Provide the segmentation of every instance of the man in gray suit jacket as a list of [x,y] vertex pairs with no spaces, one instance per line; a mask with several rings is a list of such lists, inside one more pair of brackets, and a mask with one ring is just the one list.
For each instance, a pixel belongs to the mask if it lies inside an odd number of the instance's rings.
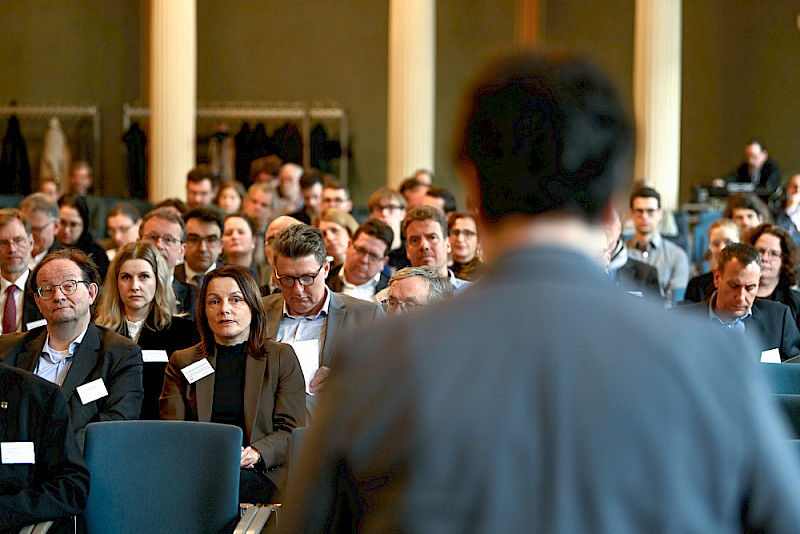
[[474,199],[488,265],[481,280],[447,303],[391,320],[351,338],[334,359],[345,355],[327,387],[299,461],[298,485],[286,496],[283,526],[287,532],[507,532],[536,530],[551,533],[600,532],[800,532],[800,464],[751,353],[753,345],[642,299],[632,299],[616,290],[601,270],[597,253],[606,243],[600,225],[630,168],[634,132],[609,81],[586,61],[565,53],[548,55],[527,51],[500,57],[482,70],[464,102],[456,152],[468,199]]
[[333,356],[337,348],[347,337],[347,333],[360,326],[370,325],[375,319],[384,315],[379,305],[330,291],[325,282],[330,266],[327,260],[323,236],[319,229],[305,224],[295,224],[286,228],[278,234],[273,243],[275,269],[273,275],[281,290],[280,294],[269,295],[263,298],[268,320],[269,336],[277,341],[292,344],[298,354],[307,384],[307,406],[310,414],[316,402],[316,395],[321,390],[333,364]]
[[32,286],[36,291],[36,301],[47,323],[46,327],[40,327],[25,333],[16,333],[0,336],[0,360],[9,365],[26,370],[60,386],[67,400],[70,417],[78,442],[83,446],[85,427],[88,423],[107,420],[137,419],[141,410],[143,394],[141,349],[130,340],[106,329],[91,324],[90,307],[97,295],[98,289],[96,268],[88,256],[75,249],[63,249],[46,255],[31,274]]

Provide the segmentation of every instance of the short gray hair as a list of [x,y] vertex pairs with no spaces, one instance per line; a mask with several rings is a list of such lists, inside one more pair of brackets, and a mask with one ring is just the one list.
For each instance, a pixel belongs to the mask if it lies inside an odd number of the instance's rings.
[[47,196],[40,192],[37,192],[25,197],[20,204],[19,209],[27,214],[39,211],[47,215],[51,221],[57,221],[60,217],[60,212],[58,204],[54,201],[50,200]]
[[388,284],[390,288],[395,281],[416,276],[427,280],[429,303],[441,302],[450,299],[454,293],[454,288],[449,279],[441,276],[436,268],[428,266],[420,267],[408,267],[398,270],[390,279]]

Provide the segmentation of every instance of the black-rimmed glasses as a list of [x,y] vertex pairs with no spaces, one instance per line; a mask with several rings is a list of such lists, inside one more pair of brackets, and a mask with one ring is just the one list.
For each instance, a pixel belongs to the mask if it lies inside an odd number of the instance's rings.
[[43,299],[48,300],[54,297],[56,287],[60,289],[63,295],[68,296],[74,294],[77,290],[79,283],[86,283],[88,288],[89,282],[82,280],[67,280],[59,284],[38,286],[37,291],[38,295]]
[[313,284],[316,278],[321,272],[323,265],[321,265],[317,272],[313,275],[307,275],[295,276],[287,275],[281,276],[275,273],[275,277],[280,285],[286,288],[290,288],[294,286],[296,282],[299,282],[301,286],[309,286]]

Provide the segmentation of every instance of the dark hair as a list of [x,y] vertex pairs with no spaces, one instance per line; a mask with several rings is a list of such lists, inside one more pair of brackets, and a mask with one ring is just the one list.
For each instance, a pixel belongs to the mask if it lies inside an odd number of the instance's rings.
[[185,202],[178,198],[174,198],[165,199],[155,205],[153,209],[167,208],[171,207],[177,209],[181,214],[187,211],[188,207]]
[[212,208],[205,207],[201,208],[197,208],[190,210],[182,216],[185,225],[189,220],[195,218],[199,219],[205,223],[211,223],[216,224],[220,229],[221,233],[223,229],[223,220],[219,212]]
[[444,212],[449,213],[457,210],[457,205],[456,200],[452,193],[445,188],[437,187],[430,187],[425,195],[435,198],[439,198],[444,200]]
[[247,347],[248,356],[258,359],[263,359],[266,354],[265,348],[268,338],[268,327],[266,313],[261,297],[259,288],[249,269],[236,265],[224,265],[205,275],[202,286],[199,292],[196,311],[196,322],[201,338],[199,354],[201,358],[216,355],[216,345],[214,335],[210,327],[206,311],[206,298],[210,281],[216,278],[230,277],[234,279],[242,293],[245,301],[250,308],[251,312],[250,330]]
[[46,264],[52,261],[64,259],[71,261],[78,266],[82,274],[83,281],[100,286],[100,279],[97,266],[93,260],[85,253],[75,248],[63,248],[49,253],[35,266],[29,278],[29,287],[35,293],[38,289],[37,278],[40,271]]
[[467,218],[471,219],[477,223],[476,217],[472,212],[466,211],[457,211],[450,214],[448,218],[448,230],[452,229],[456,221],[460,219]]
[[348,187],[338,180],[330,175],[323,175],[323,188],[328,189],[339,190],[344,191],[348,199],[350,198],[350,193]]
[[406,236],[406,231],[408,226],[411,222],[431,219],[439,223],[441,228],[443,237],[447,237],[448,233],[448,226],[446,216],[444,212],[436,207],[424,205],[420,205],[413,208],[407,212],[401,226],[403,236]]
[[725,265],[735,258],[744,267],[749,265],[754,262],[761,268],[762,264],[761,260],[761,256],[757,249],[748,243],[732,243],[722,250],[719,254],[717,268],[720,275],[724,274]]
[[474,163],[478,175],[479,199],[483,218],[494,223],[508,215],[533,215],[550,212],[572,213],[588,220],[596,220],[623,179],[630,179],[633,130],[610,80],[587,60],[569,54],[519,51],[501,57],[487,64],[473,81],[462,103],[454,146],[455,160]]
[[83,228],[76,244],[89,233],[90,221],[89,212],[85,197],[79,195],[75,193],[64,193],[58,200],[58,204],[59,208],[64,207],[70,207],[76,210],[81,218],[83,223]]
[[389,199],[398,203],[402,209],[407,209],[407,203],[404,196],[396,190],[389,188],[381,188],[372,193],[368,200],[368,209],[371,211],[379,207],[382,200]]
[[394,237],[394,233],[391,227],[383,222],[376,219],[368,219],[357,228],[352,240],[354,242],[363,233],[381,240],[386,244],[386,249],[384,253],[384,257],[389,251]]
[[651,187],[647,186],[639,186],[632,191],[630,195],[630,207],[633,208],[633,203],[636,198],[656,198],[658,208],[662,207],[661,206],[661,199],[660,195],[657,190]]
[[119,215],[123,215],[129,218],[134,223],[141,219],[141,215],[138,209],[134,206],[128,203],[123,202],[115,205],[110,209],[106,217],[106,219],[113,216]]
[[764,234],[769,234],[776,237],[780,240],[781,248],[781,276],[785,277],[788,281],[790,286],[796,285],[800,276],[798,265],[800,261],[800,249],[797,244],[787,230],[779,226],[771,224],[763,224],[749,231],[745,237],[746,241],[755,247],[757,239]]
[[291,259],[303,258],[309,256],[314,256],[321,267],[325,263],[327,256],[326,249],[322,233],[318,228],[305,224],[301,223],[291,225],[280,232],[275,238],[272,245],[275,254]]
[[323,185],[323,181],[321,175],[314,169],[307,169],[303,174],[300,179],[299,183],[301,189],[307,189],[317,184]]
[[409,178],[402,181],[399,187],[399,192],[402,194],[408,191],[412,191],[419,187],[428,187],[427,184],[420,182],[414,178]]
[[729,197],[725,209],[723,218],[733,218],[733,213],[734,209],[745,209],[755,211],[759,216],[763,217],[765,223],[772,221],[769,209],[763,201],[753,193],[737,193]]
[[199,164],[187,174],[187,182],[198,183],[208,179],[213,190],[219,186],[219,179],[214,174],[211,167],[207,164]]
[[[229,214],[224,218],[224,222],[231,218],[238,218],[244,220],[249,227],[251,231],[252,236],[258,236],[257,229],[257,225],[254,220],[243,212],[238,212],[236,213]],[[224,223],[222,228],[224,232]]]
[[144,236],[144,229],[148,220],[155,218],[160,218],[180,226],[180,234],[179,238],[181,243],[186,242],[186,228],[182,216],[169,208],[157,208],[145,214],[142,224],[140,226],[139,232],[140,238]]

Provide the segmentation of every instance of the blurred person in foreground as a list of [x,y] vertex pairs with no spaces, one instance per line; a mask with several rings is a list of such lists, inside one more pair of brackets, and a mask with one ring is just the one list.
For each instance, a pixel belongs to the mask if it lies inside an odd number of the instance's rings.
[[800,527],[800,463],[752,356],[753,342],[668,311],[644,299],[633,299],[615,289],[596,261],[600,221],[617,201],[631,170],[633,128],[608,80],[586,61],[571,55],[521,52],[496,59],[481,70],[466,98],[454,151],[468,197],[474,199],[488,266],[480,282],[449,302],[369,327],[340,348],[341,366],[332,375],[301,455],[298,482],[285,501],[283,525],[287,532],[353,531],[448,532],[502,532],[536,530],[552,533],[597,532],[797,532]]

